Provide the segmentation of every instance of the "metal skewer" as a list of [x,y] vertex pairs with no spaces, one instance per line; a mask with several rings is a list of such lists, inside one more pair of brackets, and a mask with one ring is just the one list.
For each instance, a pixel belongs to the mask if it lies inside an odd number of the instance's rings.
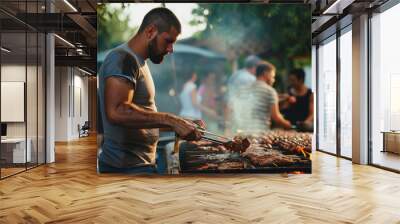
[[202,139],[212,142],[220,144],[225,144],[226,142],[212,138],[206,136],[202,136]]
[[199,129],[200,132],[214,136],[216,136],[216,137],[230,141],[233,139],[227,138],[227,137],[216,134],[202,129]]

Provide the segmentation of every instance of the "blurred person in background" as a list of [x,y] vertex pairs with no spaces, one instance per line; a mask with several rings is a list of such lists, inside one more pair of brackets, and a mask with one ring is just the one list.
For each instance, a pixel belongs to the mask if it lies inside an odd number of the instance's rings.
[[222,121],[222,117],[218,115],[217,110],[217,98],[218,98],[216,82],[216,74],[210,71],[202,81],[202,83],[199,88],[198,93],[201,98],[201,105],[204,107],[209,109],[209,110],[202,113],[202,118],[207,124],[207,128],[212,132],[219,132],[218,124]]
[[251,85],[240,90],[236,96],[240,104],[235,107],[241,109],[234,112],[239,114],[235,115],[240,118],[236,128],[247,133],[254,132],[263,132],[271,130],[271,120],[275,122],[277,126],[289,129],[291,128],[291,123],[283,117],[279,110],[278,101],[278,95],[276,91],[272,86],[275,81],[275,66],[265,60],[256,67],[256,81]]
[[[236,117],[237,113],[233,112],[236,110],[240,110],[241,102],[236,102],[239,100],[235,96],[240,89],[250,85],[256,81],[256,69],[257,65],[262,61],[258,56],[254,55],[250,55],[244,60],[245,67],[233,73],[229,78],[227,82],[227,91],[225,101],[224,112],[225,126],[226,134],[229,135],[236,132],[237,130],[236,126],[238,126],[237,122],[240,122],[240,117]],[[240,108],[236,108],[237,105]]]
[[313,94],[310,88],[307,87],[304,83],[305,77],[305,73],[303,69],[294,69],[289,73],[288,80],[289,86],[288,93],[284,98],[282,105],[282,109],[284,113],[286,118],[293,124],[300,126],[312,126],[313,122],[314,113]]
[[245,58],[245,68],[243,68],[235,72],[229,77],[228,82],[228,92],[234,94],[235,91],[240,88],[251,84],[256,81],[256,77],[255,75],[256,71],[256,67],[261,60],[258,56],[252,55],[249,56]]
[[198,76],[197,78],[197,73],[193,72],[186,76],[185,82],[179,95],[179,98],[181,103],[181,107],[180,116],[191,119],[199,120],[202,119],[202,114],[213,117],[217,116],[216,112],[210,108],[202,104],[202,96],[198,92],[196,83]]
[[201,112],[199,106],[200,100],[201,102],[201,98],[197,93],[197,84],[196,86],[197,75],[194,71],[193,73],[185,74],[183,76],[185,82],[179,95],[179,99],[181,104],[181,109],[179,115],[188,118],[197,119],[201,119]]

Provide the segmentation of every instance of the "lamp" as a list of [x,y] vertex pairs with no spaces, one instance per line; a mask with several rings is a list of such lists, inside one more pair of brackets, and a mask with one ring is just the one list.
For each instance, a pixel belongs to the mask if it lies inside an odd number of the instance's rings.
[[78,10],[69,2],[67,1],[69,0],[64,0],[65,4],[67,4],[74,12],[78,12]]
[[53,35],[58,38],[58,39],[62,41],[73,48],[75,48],[75,45],[74,45],[65,39],[60,36],[56,34]]
[[4,47],[1,47],[1,49],[0,47],[1,51],[3,51],[7,53],[10,53],[12,51]]

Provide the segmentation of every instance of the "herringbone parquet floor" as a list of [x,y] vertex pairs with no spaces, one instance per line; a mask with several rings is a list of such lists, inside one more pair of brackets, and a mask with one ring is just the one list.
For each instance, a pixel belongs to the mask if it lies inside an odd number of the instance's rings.
[[400,175],[368,166],[351,165],[351,162],[318,152],[313,154],[313,175],[231,175],[177,176],[171,177],[108,175],[97,175],[95,166],[96,156],[96,148],[95,137],[90,137],[83,140],[66,144],[57,144],[57,163],[40,167],[10,178],[0,181],[0,223],[173,223],[210,223],[214,224],[239,223],[368,223],[376,224],[400,223]]

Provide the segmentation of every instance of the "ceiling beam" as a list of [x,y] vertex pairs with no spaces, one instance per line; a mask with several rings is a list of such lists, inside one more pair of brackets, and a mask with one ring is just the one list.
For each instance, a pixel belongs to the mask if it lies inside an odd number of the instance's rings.
[[55,65],[58,66],[73,66],[86,67],[92,70],[92,71],[96,71],[97,63],[97,61],[95,57],[87,56],[55,56]]

